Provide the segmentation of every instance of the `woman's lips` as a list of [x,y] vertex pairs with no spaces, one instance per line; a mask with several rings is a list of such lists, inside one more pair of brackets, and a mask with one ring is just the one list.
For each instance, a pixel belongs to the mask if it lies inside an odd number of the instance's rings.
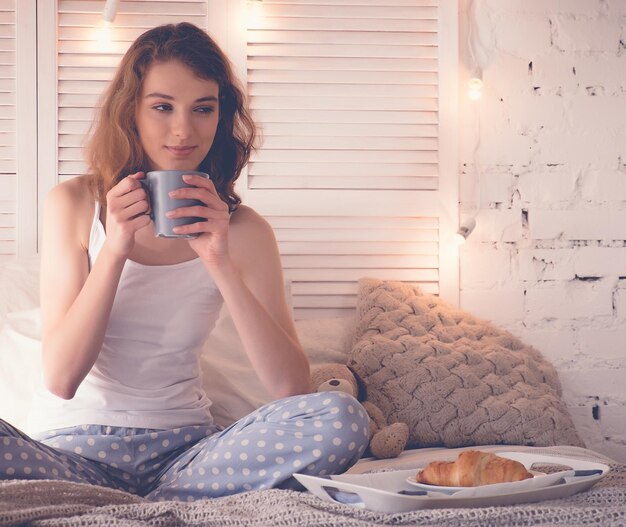
[[179,157],[185,157],[189,155],[194,151],[195,147],[193,146],[186,147],[182,147],[166,146],[166,149],[171,152],[174,156]]

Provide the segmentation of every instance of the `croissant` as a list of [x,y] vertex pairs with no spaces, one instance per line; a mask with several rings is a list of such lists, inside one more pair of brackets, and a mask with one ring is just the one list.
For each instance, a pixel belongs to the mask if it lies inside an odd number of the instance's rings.
[[520,462],[498,456],[494,454],[473,450],[469,450],[461,453],[456,461],[451,462],[441,461],[433,461],[416,475],[416,482],[442,486],[452,486],[471,487],[496,483],[519,481],[533,477]]

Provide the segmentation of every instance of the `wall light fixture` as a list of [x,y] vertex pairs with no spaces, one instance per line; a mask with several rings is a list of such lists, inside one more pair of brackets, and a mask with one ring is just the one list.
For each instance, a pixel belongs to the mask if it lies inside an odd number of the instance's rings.
[[120,0],[106,0],[102,16],[103,20],[110,23],[114,22],[116,16],[119,3]]
[[475,217],[471,217],[463,222],[455,235],[455,242],[459,245],[464,244],[467,239],[474,229],[476,225],[476,221]]

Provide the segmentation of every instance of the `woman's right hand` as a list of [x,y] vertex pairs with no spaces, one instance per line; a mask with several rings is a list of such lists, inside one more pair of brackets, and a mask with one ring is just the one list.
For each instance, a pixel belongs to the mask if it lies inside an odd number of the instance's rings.
[[136,232],[150,223],[150,218],[148,214],[149,206],[147,194],[140,181],[145,176],[144,172],[137,172],[126,177],[119,182],[107,193],[106,242],[114,253],[124,258],[128,257],[134,246]]

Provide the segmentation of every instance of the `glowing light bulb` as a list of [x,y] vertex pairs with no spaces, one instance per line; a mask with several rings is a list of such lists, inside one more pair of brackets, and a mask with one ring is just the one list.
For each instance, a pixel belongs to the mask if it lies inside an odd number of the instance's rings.
[[477,77],[472,77],[468,82],[468,96],[470,100],[478,100],[481,98],[482,94],[483,83],[481,79]]
[[256,29],[260,28],[261,24],[263,20],[263,8],[262,1],[258,0],[248,0],[247,3],[246,15],[247,19],[247,27]]
[[461,246],[462,245],[466,242],[466,238],[461,234],[458,231],[454,236],[454,241],[457,246]]
[[95,40],[97,43],[99,51],[110,52],[112,45],[112,23],[105,20],[101,20],[98,25],[94,28],[95,32]]

